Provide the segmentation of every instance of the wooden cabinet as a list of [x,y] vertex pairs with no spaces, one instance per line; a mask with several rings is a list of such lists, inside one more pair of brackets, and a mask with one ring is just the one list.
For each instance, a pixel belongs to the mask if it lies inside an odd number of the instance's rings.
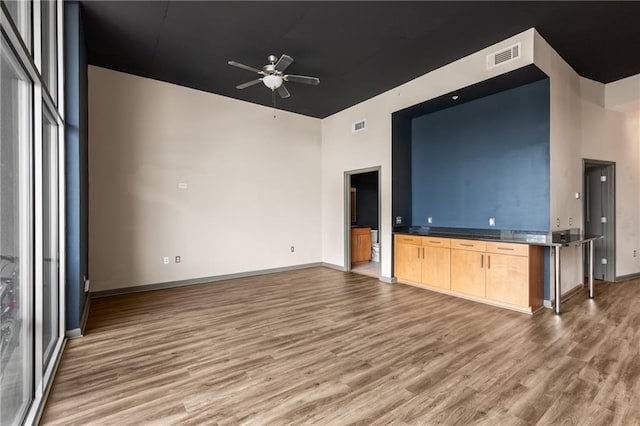
[[395,273],[396,277],[416,284],[425,284],[446,289],[450,288],[450,258],[449,239],[441,238],[425,237],[401,235],[396,235],[395,240]]
[[477,297],[485,297],[485,274],[484,253],[476,251],[453,249],[451,251],[451,289],[458,292]]
[[434,290],[520,311],[531,313],[543,305],[543,290],[544,252],[542,247],[519,244],[458,239],[450,239],[397,234],[395,238],[395,275],[401,281],[427,287]]
[[450,240],[444,238],[424,237],[422,240],[423,251],[421,283],[432,286],[444,289],[451,289],[450,276],[451,270],[450,263],[451,259]]
[[351,228],[351,263],[354,264],[367,262],[371,260],[371,228]]
[[395,271],[396,277],[413,282],[420,282],[422,272],[421,237],[399,235],[395,235]]
[[542,247],[519,244],[499,243],[487,243],[486,297],[491,300],[525,308],[538,309],[542,304],[542,289],[543,251]]

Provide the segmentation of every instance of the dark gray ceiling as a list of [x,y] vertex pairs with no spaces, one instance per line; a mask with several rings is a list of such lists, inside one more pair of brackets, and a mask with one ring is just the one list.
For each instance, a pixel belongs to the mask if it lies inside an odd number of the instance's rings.
[[272,105],[271,92],[261,84],[237,91],[236,85],[256,78],[256,74],[226,65],[228,60],[233,60],[259,68],[265,64],[268,55],[285,53],[296,59],[286,72],[320,77],[321,83],[317,87],[286,83],[292,97],[285,99],[276,98],[277,108],[316,117],[326,117],[453,61],[529,28],[534,27],[581,76],[606,83],[640,73],[640,2],[298,2],[288,2],[82,1],[84,26],[89,63],[95,65],[177,84],[264,105]]

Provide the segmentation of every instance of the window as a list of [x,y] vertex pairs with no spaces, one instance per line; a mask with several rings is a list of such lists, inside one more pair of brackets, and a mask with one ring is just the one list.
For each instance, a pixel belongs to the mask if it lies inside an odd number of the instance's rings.
[[41,65],[42,77],[53,100],[57,103],[57,48],[57,6],[55,2],[48,0],[42,0],[40,4],[41,10]]
[[43,234],[42,273],[43,279],[42,286],[43,314],[42,318],[43,336],[43,372],[48,367],[58,337],[59,319],[58,299],[59,294],[59,249],[58,240],[59,236],[58,225],[58,127],[51,113],[43,106],[42,170],[42,224]]
[[32,6],[32,2],[24,0],[3,0],[12,19],[20,34],[23,41],[30,53],[32,51],[31,34]]
[[0,160],[0,288],[1,295],[0,386],[0,424],[8,425],[20,422],[24,416],[33,396],[33,345],[33,312],[31,308],[33,294],[30,270],[31,226],[30,198],[31,194],[30,176],[31,115],[32,83],[3,36],[2,36],[0,67],[0,129],[1,137]]
[[64,246],[64,237],[60,232],[60,212],[63,208],[64,181],[59,181],[61,160],[64,156],[62,134],[64,121],[58,97],[61,78],[58,72],[62,52],[57,51],[62,32],[61,5],[60,0],[44,0],[37,2],[29,0],[0,0],[0,102],[0,394],[0,426],[35,423],[47,388],[52,382],[53,367],[61,353],[64,333],[64,318],[61,314],[62,294],[59,289],[64,281],[63,255],[59,249]]

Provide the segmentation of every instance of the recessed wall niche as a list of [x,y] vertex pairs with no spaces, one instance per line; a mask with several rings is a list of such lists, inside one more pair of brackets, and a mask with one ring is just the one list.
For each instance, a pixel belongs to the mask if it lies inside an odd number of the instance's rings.
[[531,65],[503,75],[436,98],[393,114],[392,171],[392,218],[403,217],[402,226],[414,226],[427,225],[427,217],[433,217],[432,226],[471,228],[489,228],[488,217],[496,217],[496,229],[549,230],[549,79],[536,67]]

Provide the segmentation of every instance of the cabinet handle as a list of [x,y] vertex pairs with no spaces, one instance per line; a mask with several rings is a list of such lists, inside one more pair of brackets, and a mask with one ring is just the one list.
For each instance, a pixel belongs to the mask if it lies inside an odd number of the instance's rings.
[[474,247],[474,245],[472,244],[468,244],[462,243],[459,245],[467,247]]
[[441,242],[439,241],[429,241],[430,243],[435,244],[441,244]]
[[420,247],[418,247],[417,250],[418,254],[417,255],[419,259],[420,257]]
[[484,266],[483,264],[484,256],[484,255],[481,255],[481,268],[485,267]]
[[424,260],[425,256],[425,250],[426,249],[422,248],[422,257]]
[[490,269],[490,255],[486,256],[488,257],[488,267],[486,268]]
[[514,251],[514,248],[498,247],[496,247],[500,250]]

